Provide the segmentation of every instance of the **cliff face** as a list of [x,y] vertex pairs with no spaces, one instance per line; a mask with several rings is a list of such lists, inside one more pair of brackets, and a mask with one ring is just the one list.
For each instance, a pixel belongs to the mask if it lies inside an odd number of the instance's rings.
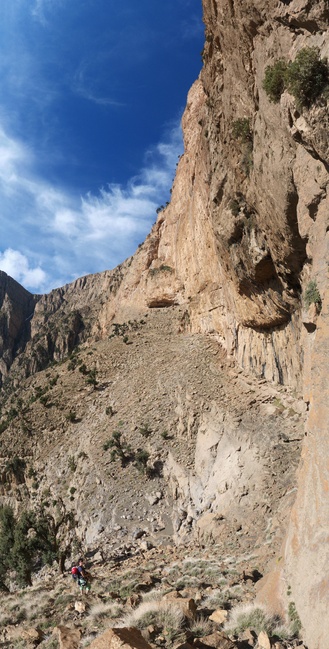
[[34,312],[34,308],[40,296],[33,296],[14,280],[6,275],[7,274],[0,270],[0,308],[1,312],[0,317],[0,387],[8,373],[15,357],[21,353],[25,348],[25,346],[31,335],[30,328],[30,322]]
[[[23,363],[18,355],[11,372],[28,374],[45,366],[50,359],[61,360],[75,345],[89,338],[100,339],[109,333],[114,319],[121,322],[138,316],[147,309],[179,306],[182,311],[180,330],[186,333],[211,333],[245,371],[292,388],[302,395],[309,409],[301,464],[298,475],[299,486],[285,545],[280,575],[269,581],[265,595],[275,603],[286,600],[287,588],[298,610],[310,649],[322,648],[329,633],[329,621],[325,619],[329,585],[327,571],[329,549],[327,525],[329,510],[327,365],[329,360],[328,313],[329,216],[327,191],[328,179],[328,112],[325,98],[304,109],[297,107],[295,98],[285,90],[279,103],[271,103],[262,86],[266,68],[279,59],[293,60],[303,47],[317,47],[322,58],[329,55],[328,17],[329,11],[327,0],[267,0],[203,0],[206,37],[201,75],[190,90],[183,120],[185,152],[178,164],[170,205],[161,213],[149,236],[133,257],[114,271],[81,279],[38,300],[31,323],[31,337]],[[23,292],[21,312],[3,356],[6,373],[20,344],[23,320],[30,307],[31,296]],[[322,299],[306,308],[303,297],[311,281]]]

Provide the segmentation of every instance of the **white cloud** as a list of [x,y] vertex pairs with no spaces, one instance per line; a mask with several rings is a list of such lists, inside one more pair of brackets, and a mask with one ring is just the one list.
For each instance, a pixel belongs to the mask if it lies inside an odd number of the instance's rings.
[[79,67],[74,76],[72,83],[72,90],[83,98],[102,106],[109,106],[122,107],[124,104],[111,97],[103,96],[100,91],[101,83],[98,82],[98,77],[99,73],[97,67],[97,61],[94,56],[93,59],[88,62],[86,60],[80,63]]
[[35,172],[35,158],[22,143],[11,138],[0,128],[0,215],[3,227],[0,255],[0,268],[32,291],[47,290],[70,281],[80,275],[112,268],[132,254],[145,237],[156,217],[156,208],[166,200],[178,156],[182,151],[182,140],[179,126],[174,126],[163,141],[145,154],[145,164],[138,175],[130,179],[125,185],[111,184],[99,191],[97,195],[77,196],[66,189],[54,187]]
[[2,253],[0,253],[0,269],[22,284],[27,288],[38,289],[42,289],[45,285],[47,278],[46,273],[38,266],[34,268],[30,268],[28,259],[21,253],[19,251],[8,248]]
[[6,134],[3,129],[0,128],[0,182],[3,183],[3,186],[9,188],[11,184],[17,182],[17,174],[21,164],[28,164],[30,157],[27,150],[19,141],[9,138]]

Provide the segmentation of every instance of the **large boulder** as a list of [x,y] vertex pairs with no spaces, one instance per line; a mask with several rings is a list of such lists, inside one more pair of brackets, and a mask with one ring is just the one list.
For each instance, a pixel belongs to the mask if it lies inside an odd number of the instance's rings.
[[151,645],[144,639],[141,633],[138,629],[132,627],[130,628],[113,628],[109,629],[103,634],[97,638],[90,644],[89,649],[151,649]]

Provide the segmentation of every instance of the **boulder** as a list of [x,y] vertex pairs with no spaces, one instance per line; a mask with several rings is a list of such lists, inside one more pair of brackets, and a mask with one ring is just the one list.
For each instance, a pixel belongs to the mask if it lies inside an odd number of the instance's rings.
[[[246,642],[250,647],[254,647],[257,637],[254,631],[253,631],[249,628],[247,628],[242,634],[239,638],[241,640]],[[279,649],[281,648],[276,648]]]
[[87,606],[85,602],[80,601],[76,601],[74,605],[74,609],[79,613],[84,613],[86,610]]
[[151,645],[144,639],[141,633],[138,629],[132,627],[130,628],[113,628],[109,629],[103,634],[97,638],[89,645],[89,649],[151,649]]
[[178,597],[175,601],[175,605],[180,608],[182,612],[187,619],[193,620],[196,618],[197,608],[196,604],[194,599],[190,598],[180,598]]
[[35,627],[24,630],[21,635],[21,636],[27,643],[36,645],[40,643],[44,637],[44,633],[40,629],[36,628]]
[[54,633],[58,633],[59,645],[59,649],[78,649],[80,642],[81,637],[81,633],[79,629],[71,628],[63,626],[59,626],[54,628]]
[[271,643],[269,638],[266,632],[263,631],[262,630],[258,636],[258,645],[259,649],[271,649]]
[[209,617],[209,619],[217,624],[222,624],[226,621],[228,614],[227,610],[222,609],[218,609],[212,613]]

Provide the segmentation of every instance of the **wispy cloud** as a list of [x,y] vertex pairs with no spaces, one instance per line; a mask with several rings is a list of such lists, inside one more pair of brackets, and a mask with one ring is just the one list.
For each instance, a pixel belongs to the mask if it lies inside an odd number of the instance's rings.
[[45,284],[47,277],[46,273],[42,270],[40,266],[33,268],[30,267],[27,257],[18,251],[8,248],[2,254],[0,251],[0,269],[5,272],[17,281],[27,287],[37,288]]
[[[197,12],[195,0],[177,0],[178,11],[176,20],[167,2],[162,4],[161,12],[150,10],[149,0],[130,0],[117,4],[103,0],[4,0],[0,1],[0,76],[2,92],[0,104],[0,216],[1,222],[0,267],[34,292],[45,292],[87,273],[114,267],[133,252],[144,239],[156,217],[156,208],[167,200],[178,155],[182,152],[181,130],[175,125],[161,142],[143,155],[143,136],[148,143],[158,137],[160,125],[168,119],[169,111],[182,107],[185,69],[189,63],[194,41],[184,40],[188,57],[181,57],[175,88],[168,80],[167,56],[171,53],[174,66],[182,38],[189,39],[197,28],[193,16]],[[163,82],[154,76],[161,67],[164,75]],[[127,180],[105,184],[104,179]],[[141,159],[139,174],[135,172]]]
[[95,62],[93,60],[93,68],[95,68],[93,72],[90,69],[90,65],[86,60],[80,63],[79,67],[74,76],[72,83],[72,88],[73,92],[90,101],[102,106],[114,106],[119,107],[123,105],[123,103],[118,101],[114,98],[102,95],[97,87],[97,74]]
[[130,179],[125,185],[111,184],[103,188],[95,195],[77,196],[63,188],[54,187],[35,172],[35,158],[22,143],[9,137],[4,130],[0,130],[0,199],[2,207],[2,219],[5,226],[0,255],[0,268],[15,278],[30,290],[43,292],[89,272],[94,272],[114,267],[133,252],[146,235],[156,216],[156,209],[167,197],[178,155],[182,152],[182,141],[180,128],[177,124],[168,133],[165,139],[145,154],[145,163],[139,174]]

